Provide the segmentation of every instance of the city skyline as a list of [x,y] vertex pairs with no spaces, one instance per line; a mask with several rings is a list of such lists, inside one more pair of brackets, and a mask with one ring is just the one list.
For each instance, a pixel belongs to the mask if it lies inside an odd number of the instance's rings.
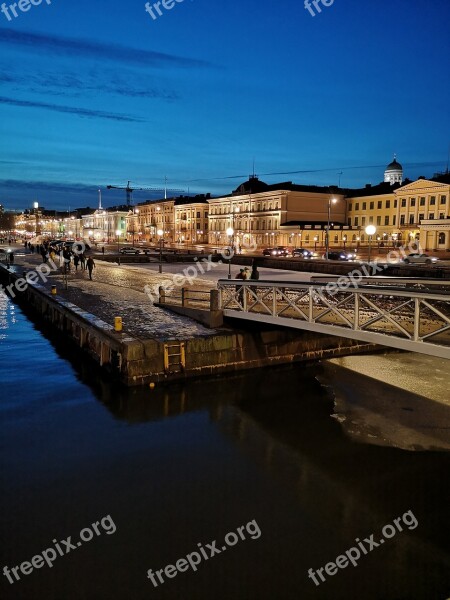
[[[84,0],[76,4],[44,2],[10,20],[0,13],[2,140],[0,151],[1,205],[22,209],[36,200],[50,209],[96,204],[97,190],[111,184],[162,187],[167,176],[169,187],[185,189],[184,193],[222,195],[230,192],[253,171],[268,183],[287,180],[306,185],[339,185],[353,188],[380,182],[385,167],[396,152],[408,178],[430,177],[448,167],[448,79],[445,75],[448,39],[445,26],[448,4],[440,0],[430,5],[420,0],[412,6],[404,0],[393,5],[384,1],[369,8],[337,0],[312,17],[302,2],[289,1],[276,11],[268,0],[251,0],[240,6],[210,6],[198,1],[179,3],[153,20],[142,1],[132,0],[125,10],[102,1],[94,6]],[[103,195],[105,207],[123,202],[122,195],[111,190]],[[136,202],[154,195],[135,193]]]

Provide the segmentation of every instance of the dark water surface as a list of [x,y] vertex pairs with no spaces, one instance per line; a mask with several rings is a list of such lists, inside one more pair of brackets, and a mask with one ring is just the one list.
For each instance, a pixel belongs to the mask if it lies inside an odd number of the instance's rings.
[[[110,515],[99,535],[54,560],[52,569],[44,565],[12,584],[2,574],[0,598],[36,600],[171,599],[196,600],[286,600],[302,598],[333,599],[417,599],[444,600],[450,596],[449,512],[450,508],[450,452],[413,451],[363,443],[348,436],[337,419],[332,419],[333,400],[318,380],[323,374],[320,367],[294,367],[259,371],[173,386],[127,390],[98,377],[90,363],[75,355],[70,362],[64,345],[49,342],[5,296],[0,296],[1,463],[0,537],[2,544],[0,569],[18,566],[70,536],[76,545],[80,531]],[[317,587],[306,572],[319,569],[365,538],[380,540],[382,528],[409,510],[417,520],[417,528],[404,530],[359,559],[358,566],[346,566]],[[262,535],[245,538],[198,565],[198,570],[181,572],[155,587],[147,576],[147,569],[160,570],[217,539],[217,548],[223,548],[225,535],[254,520]],[[346,386],[338,379],[341,402]]]

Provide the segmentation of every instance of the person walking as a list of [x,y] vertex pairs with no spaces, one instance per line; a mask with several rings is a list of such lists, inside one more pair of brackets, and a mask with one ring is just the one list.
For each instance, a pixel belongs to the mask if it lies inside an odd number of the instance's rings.
[[80,256],[80,260],[81,268],[82,270],[86,270],[86,257],[84,253],[83,252]]
[[78,254],[76,252],[74,255],[74,264],[76,272],[78,270],[78,266],[80,261],[80,258]]
[[[243,305],[244,293],[244,286],[240,286],[238,285],[237,284],[236,289],[238,300],[241,305]],[[243,269],[242,267],[239,272],[236,276],[235,279],[244,280],[248,279],[247,278],[244,267]]]
[[94,267],[95,269],[95,264],[93,259],[91,258],[93,257],[89,257],[87,260],[86,265],[89,275],[89,279],[92,280],[92,273]]
[[105,249],[104,246],[102,246],[101,251],[102,251],[102,255],[106,254],[105,253]]
[[258,269],[256,261],[253,261],[252,266],[252,270],[249,278],[252,280],[259,280],[260,275]]

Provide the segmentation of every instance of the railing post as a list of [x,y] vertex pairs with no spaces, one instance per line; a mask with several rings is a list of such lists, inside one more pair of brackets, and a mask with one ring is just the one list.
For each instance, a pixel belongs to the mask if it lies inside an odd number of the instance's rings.
[[273,293],[273,297],[272,308],[274,318],[276,315],[277,317],[277,288],[275,287],[272,288]]
[[313,286],[310,286],[309,289],[309,321],[310,323],[314,322],[313,313],[314,290]]
[[247,303],[248,297],[247,286],[244,285],[243,288],[243,311],[246,312],[247,310]]
[[354,293],[354,323],[353,328],[355,331],[359,329],[359,315],[360,301],[359,294],[356,290]]
[[165,303],[165,288],[161,286],[159,286],[159,303]]
[[220,297],[219,290],[212,289],[211,291],[210,289],[210,311],[216,311],[220,309]]
[[181,297],[182,303],[181,302],[182,307],[183,307],[187,306],[189,298],[189,293],[188,288],[183,287],[181,290],[181,294],[182,298]]
[[420,329],[420,298],[415,297],[414,302],[414,336],[413,340],[415,341],[419,341]]

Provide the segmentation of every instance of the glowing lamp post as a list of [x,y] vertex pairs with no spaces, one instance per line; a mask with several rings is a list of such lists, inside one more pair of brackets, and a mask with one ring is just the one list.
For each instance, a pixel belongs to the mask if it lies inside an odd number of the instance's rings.
[[334,198],[328,200],[327,230],[326,233],[326,258],[328,261],[329,245],[329,235],[331,216],[331,208],[332,204],[336,204],[338,199]]
[[121,230],[117,229],[116,232],[117,239],[118,253],[118,265],[120,265],[120,240]]
[[369,236],[369,244],[368,261],[370,264],[371,256],[371,251],[372,237],[376,232],[376,228],[375,226],[370,224],[365,229],[366,234]]
[[228,227],[230,228],[227,228],[226,233],[229,239],[229,246],[228,253],[229,251],[228,270],[228,279],[231,279],[231,249],[233,246],[233,242],[234,230],[232,227]]
[[159,237],[159,273],[162,273],[162,253],[163,239],[164,231],[160,229],[157,230],[157,234]]

